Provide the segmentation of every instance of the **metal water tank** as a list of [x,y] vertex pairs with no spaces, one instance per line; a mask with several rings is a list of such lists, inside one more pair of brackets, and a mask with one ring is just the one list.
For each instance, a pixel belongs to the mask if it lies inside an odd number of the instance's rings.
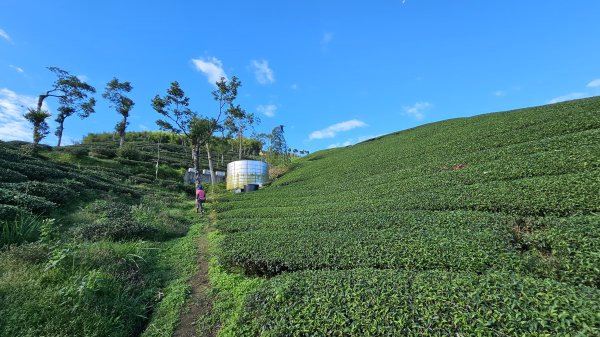
[[268,180],[268,166],[265,162],[250,160],[241,160],[228,163],[227,168],[226,185],[228,190],[243,188],[248,184],[257,184],[262,187]]

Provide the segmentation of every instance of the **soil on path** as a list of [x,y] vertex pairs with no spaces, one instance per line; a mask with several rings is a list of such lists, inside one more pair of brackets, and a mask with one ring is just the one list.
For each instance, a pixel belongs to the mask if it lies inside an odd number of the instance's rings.
[[212,299],[209,295],[210,284],[208,274],[208,246],[207,233],[206,229],[198,241],[198,259],[199,267],[197,273],[193,275],[190,280],[191,292],[177,327],[173,335],[176,337],[209,337],[216,336],[216,330],[210,331],[203,331],[198,335],[196,323],[199,318],[207,315],[211,312],[212,306]]

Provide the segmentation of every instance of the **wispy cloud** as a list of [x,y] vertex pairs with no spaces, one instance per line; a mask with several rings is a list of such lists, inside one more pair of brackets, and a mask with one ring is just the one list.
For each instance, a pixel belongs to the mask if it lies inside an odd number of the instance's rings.
[[24,73],[24,70],[21,68],[17,66],[13,65],[9,65],[9,67],[20,73]]
[[[28,107],[34,107],[37,103],[37,98],[32,96],[20,95],[6,88],[2,88],[0,91],[0,139],[5,140],[21,140],[32,141],[31,127],[23,116]],[[47,105],[43,107],[47,110]]]
[[225,72],[221,61],[215,57],[210,57],[206,58],[192,59],[192,61],[198,71],[202,72],[207,78],[209,83],[215,85],[222,77],[226,79],[228,78]]
[[293,84],[289,87],[293,90],[297,90],[299,88],[298,84],[294,84],[296,83]]
[[327,52],[328,50],[329,45],[330,45],[334,38],[334,33],[330,32],[324,32],[321,39],[321,47],[323,52]]
[[507,92],[503,90],[498,90],[493,92],[493,95],[498,97],[502,97],[507,95]]
[[278,108],[276,105],[272,104],[269,104],[265,105],[260,105],[257,107],[257,111],[267,116],[268,117],[274,117]]
[[360,120],[352,119],[354,120],[350,120],[334,124],[324,129],[312,132],[309,136],[309,140],[318,139],[334,138],[338,132],[342,132],[351,130],[355,128],[364,127],[368,125]]
[[582,98],[588,95],[582,92],[574,92],[562,96],[556,97],[552,99],[547,103],[550,104],[551,104],[565,101]]
[[81,74],[76,76],[79,80],[83,82],[87,82],[89,79],[89,77],[85,75]]
[[405,106],[403,107],[404,113],[413,117],[416,119],[420,120],[424,118],[425,116],[424,112],[432,108],[433,106],[434,105],[428,102],[418,102],[410,106]]
[[261,84],[269,84],[275,82],[273,70],[269,68],[268,61],[264,60],[259,61],[257,60],[252,60],[251,64],[254,69],[256,80]]
[[599,79],[595,79],[591,81],[587,84],[587,87],[592,88],[596,88],[600,87],[600,77]]
[[7,32],[2,29],[0,29],[0,37],[10,42],[12,42],[11,38],[10,37]]
[[334,33],[330,32],[324,32],[322,38],[321,43],[325,45],[329,44],[333,39],[334,37]]

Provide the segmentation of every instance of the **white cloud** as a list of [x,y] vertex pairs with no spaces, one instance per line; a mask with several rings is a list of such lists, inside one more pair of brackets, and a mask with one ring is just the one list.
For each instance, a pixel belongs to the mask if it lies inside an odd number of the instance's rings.
[[150,129],[145,125],[143,124],[140,124],[139,127],[140,129],[146,131]]
[[83,82],[87,82],[89,80],[88,76],[80,74],[80,75],[75,76],[79,79],[79,80]]
[[261,113],[262,113],[268,117],[274,117],[278,108],[276,105],[272,104],[267,104],[269,105],[260,105],[257,107],[257,111]]
[[309,140],[317,139],[334,138],[338,132],[348,131],[360,127],[364,127],[368,125],[360,120],[353,119],[355,120],[350,120],[334,124],[324,129],[312,132],[309,136]]
[[254,69],[256,80],[261,84],[269,84],[275,82],[273,71],[269,68],[268,61],[264,60],[259,61],[257,60],[252,60],[252,65]]
[[506,91],[500,90],[498,90],[494,92],[493,95],[498,97],[502,97],[507,95]]
[[419,120],[425,118],[424,111],[431,109],[434,105],[428,102],[418,102],[411,106],[404,106],[403,109],[405,114],[409,115],[414,117],[414,118]]
[[595,79],[588,83],[587,86],[587,87],[591,88],[595,88],[600,87],[600,77],[599,79]]
[[24,73],[24,70],[21,68],[17,66],[13,65],[9,65],[9,67],[20,73]]
[[192,60],[197,70],[205,74],[207,77],[209,83],[215,85],[222,77],[227,80],[228,78],[223,68],[222,62],[218,59],[214,57],[207,57],[209,58],[193,59]]
[[2,29],[0,29],[0,37],[3,38],[8,41],[11,42],[11,39],[7,32]]
[[[22,95],[20,95],[6,88],[2,88],[0,91],[0,139],[5,140],[19,140],[32,141],[32,130],[28,122],[23,116],[28,107],[35,107],[37,103],[37,97]],[[44,110],[48,107],[44,105]]]
[[289,87],[293,90],[297,90],[298,89],[298,85],[294,83],[295,84],[293,84]]
[[562,96],[556,97],[552,99],[547,103],[550,104],[551,104],[565,101],[582,98],[586,96],[586,94],[581,92],[574,92]]

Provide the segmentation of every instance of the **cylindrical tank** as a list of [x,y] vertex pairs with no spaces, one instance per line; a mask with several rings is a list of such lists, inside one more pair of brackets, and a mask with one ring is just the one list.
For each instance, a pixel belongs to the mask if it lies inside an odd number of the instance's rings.
[[228,163],[227,168],[226,186],[228,190],[239,189],[243,188],[247,184],[257,184],[262,187],[268,180],[268,166],[265,162],[250,160],[240,160]]

